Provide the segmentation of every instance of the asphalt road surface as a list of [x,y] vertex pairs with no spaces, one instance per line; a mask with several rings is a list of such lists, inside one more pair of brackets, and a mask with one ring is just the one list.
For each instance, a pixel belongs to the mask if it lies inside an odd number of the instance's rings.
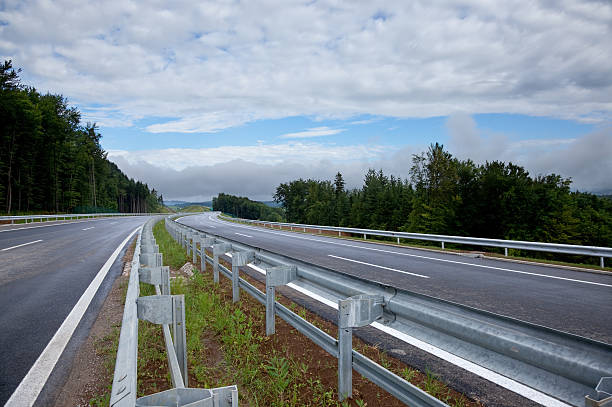
[[425,250],[412,249],[285,231],[273,230],[223,221],[210,214],[181,217],[179,222],[207,232],[315,264],[400,288],[448,300],[612,344],[612,276],[533,264],[525,264],[486,258],[474,258]]
[[[0,226],[0,317],[0,405],[4,405],[25,376],[98,272],[120,245],[132,232],[146,221],[147,217],[122,217],[50,223]],[[121,255],[119,255],[87,311],[86,316],[93,323],[97,309],[105,297],[114,279],[120,271]],[[78,332],[87,329],[82,322],[75,334],[86,338],[86,333]]]
[[[314,264],[400,288],[444,299],[612,344],[612,275],[608,275],[533,264],[524,264],[488,258],[473,258],[430,250],[415,249],[285,231],[267,229],[218,220],[214,214],[184,216],[177,221],[202,231]],[[530,390],[516,382],[498,379],[432,354],[423,348],[410,345],[373,327],[369,326],[355,329],[354,334],[368,343],[373,344],[409,365],[423,371],[431,371],[456,390],[490,407],[534,407],[541,404],[552,406],[566,405],[538,392]],[[334,323],[337,319],[337,311],[288,287],[279,287],[278,292]],[[261,281],[260,274],[245,267],[242,271]]]

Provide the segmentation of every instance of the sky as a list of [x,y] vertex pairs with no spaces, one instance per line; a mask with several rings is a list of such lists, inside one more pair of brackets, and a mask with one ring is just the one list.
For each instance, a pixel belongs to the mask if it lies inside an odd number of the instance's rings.
[[424,152],[431,143],[440,142],[456,157],[482,163],[499,159],[524,166],[533,176],[556,173],[573,180],[573,189],[597,193],[612,192],[612,2],[591,0],[357,1],[198,1],[0,0],[0,57],[22,69],[22,82],[43,92],[60,93],[82,112],[83,122],[97,122],[107,156],[127,174],[160,191],[166,199],[204,201],[223,192],[269,201],[280,183],[299,178],[331,179],[340,170],[350,187],[360,187],[367,168],[383,169],[386,173],[407,178],[413,154]]

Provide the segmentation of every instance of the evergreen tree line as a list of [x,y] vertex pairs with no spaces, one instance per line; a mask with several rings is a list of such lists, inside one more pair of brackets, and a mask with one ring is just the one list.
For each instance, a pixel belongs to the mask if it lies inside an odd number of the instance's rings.
[[213,198],[212,203],[213,211],[220,211],[240,218],[265,220],[279,222],[283,221],[283,212],[281,208],[273,208],[263,203],[251,200],[245,197],[241,197],[230,195],[223,193],[219,193],[218,196]]
[[381,171],[369,170],[360,189],[347,190],[342,176],[339,172],[333,181],[326,180],[300,179],[278,185],[274,199],[284,207],[286,219],[290,222],[424,233],[600,246],[612,246],[612,200],[587,193],[570,191],[571,180],[555,174],[533,177],[523,168],[514,164],[495,161],[479,165],[470,160],[458,160],[437,143],[423,153],[413,156],[409,180],[386,175]]
[[0,68],[0,211],[5,213],[44,212],[62,213],[71,212],[156,212],[162,206],[163,198],[145,184],[128,178],[115,164],[107,160],[107,155],[100,145],[100,135],[95,124],[82,124],[79,110],[69,105],[63,95],[41,94],[36,89],[20,84],[19,70],[13,69],[11,61],[6,61]]

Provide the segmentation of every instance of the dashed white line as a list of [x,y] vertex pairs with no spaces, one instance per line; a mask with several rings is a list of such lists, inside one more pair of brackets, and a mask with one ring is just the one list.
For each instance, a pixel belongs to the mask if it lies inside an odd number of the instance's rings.
[[32,244],[37,243],[42,241],[42,239],[41,239],[39,240],[38,240],[26,243],[21,244],[14,246],[1,249],[0,251],[6,251],[17,248]]
[[105,277],[124,246],[141,227],[138,227],[128,235],[112,254],[99,271],[43,351],[9,399],[4,407],[13,407],[32,406],[35,402],[70,339]]
[[[510,272],[520,274],[553,279],[567,281],[612,288],[612,285],[608,284],[562,277],[548,275],[522,271],[492,266],[462,262],[458,261],[425,256],[382,249],[365,246],[336,242],[329,240],[324,240],[299,236],[292,234],[280,232],[276,232],[265,230],[260,230],[257,227],[257,232],[273,234],[305,240],[341,246],[350,247],[379,252],[399,255],[454,264],[458,264],[475,267]],[[232,224],[227,226],[246,228],[253,230],[255,227]],[[217,220],[214,222],[224,223],[218,220]]]
[[252,236],[240,233],[235,232],[236,235],[244,236],[245,237],[252,238]]
[[422,275],[405,271],[392,268],[373,264],[368,263],[360,261],[333,255],[332,256],[331,254],[327,256],[334,258],[356,263],[373,267],[383,269],[400,273],[414,276],[424,278],[431,278],[428,276]]
[[82,229],[84,231],[89,230],[95,228],[93,227],[90,227]]

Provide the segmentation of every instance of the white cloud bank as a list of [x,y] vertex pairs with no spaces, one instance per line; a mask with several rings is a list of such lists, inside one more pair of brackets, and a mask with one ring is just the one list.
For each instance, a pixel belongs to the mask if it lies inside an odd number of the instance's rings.
[[477,128],[475,121],[470,116],[463,114],[454,114],[446,121],[450,139],[448,149],[459,158],[466,159],[470,158],[477,163],[496,160],[515,163],[524,167],[534,176],[555,173],[572,180],[572,189],[597,193],[612,194],[612,127],[604,127],[594,132],[577,138],[567,139],[539,139],[514,141],[508,136],[501,134],[490,134]]
[[404,1],[339,2],[331,0],[308,2],[280,0],[233,2],[179,0],[165,3],[129,0],[112,2],[57,0],[5,0],[0,8],[0,58],[12,58],[16,66],[24,68],[24,79],[35,82],[39,88],[62,93],[78,104],[91,107],[85,118],[106,126],[124,126],[144,117],[165,118],[146,128],[151,132],[211,132],[256,120],[302,115],[317,117],[349,117],[360,114],[402,117],[426,117],[450,114],[456,111],[514,113],[568,118],[590,122],[604,122],[612,119],[612,23],[612,4],[608,1],[561,0],[557,1],[488,0]]
[[[147,183],[163,193],[166,199],[207,200],[221,192],[245,196],[260,200],[270,200],[279,184],[300,178],[332,179],[338,170],[342,173],[349,188],[361,186],[367,168],[382,169],[387,174],[408,178],[413,154],[423,152],[429,146],[423,145],[406,146],[400,149],[374,145],[335,146],[326,144],[296,142],[276,145],[232,146],[204,149],[170,149],[133,152],[111,150],[108,157],[130,176]],[[478,129],[469,115],[454,115],[446,122],[451,142],[445,147],[454,155],[463,159],[471,158],[478,163],[495,160],[510,161],[523,166],[534,176],[556,173],[573,179],[572,189],[612,194],[612,129],[605,129],[574,139],[513,141],[504,135],[488,134]]]

